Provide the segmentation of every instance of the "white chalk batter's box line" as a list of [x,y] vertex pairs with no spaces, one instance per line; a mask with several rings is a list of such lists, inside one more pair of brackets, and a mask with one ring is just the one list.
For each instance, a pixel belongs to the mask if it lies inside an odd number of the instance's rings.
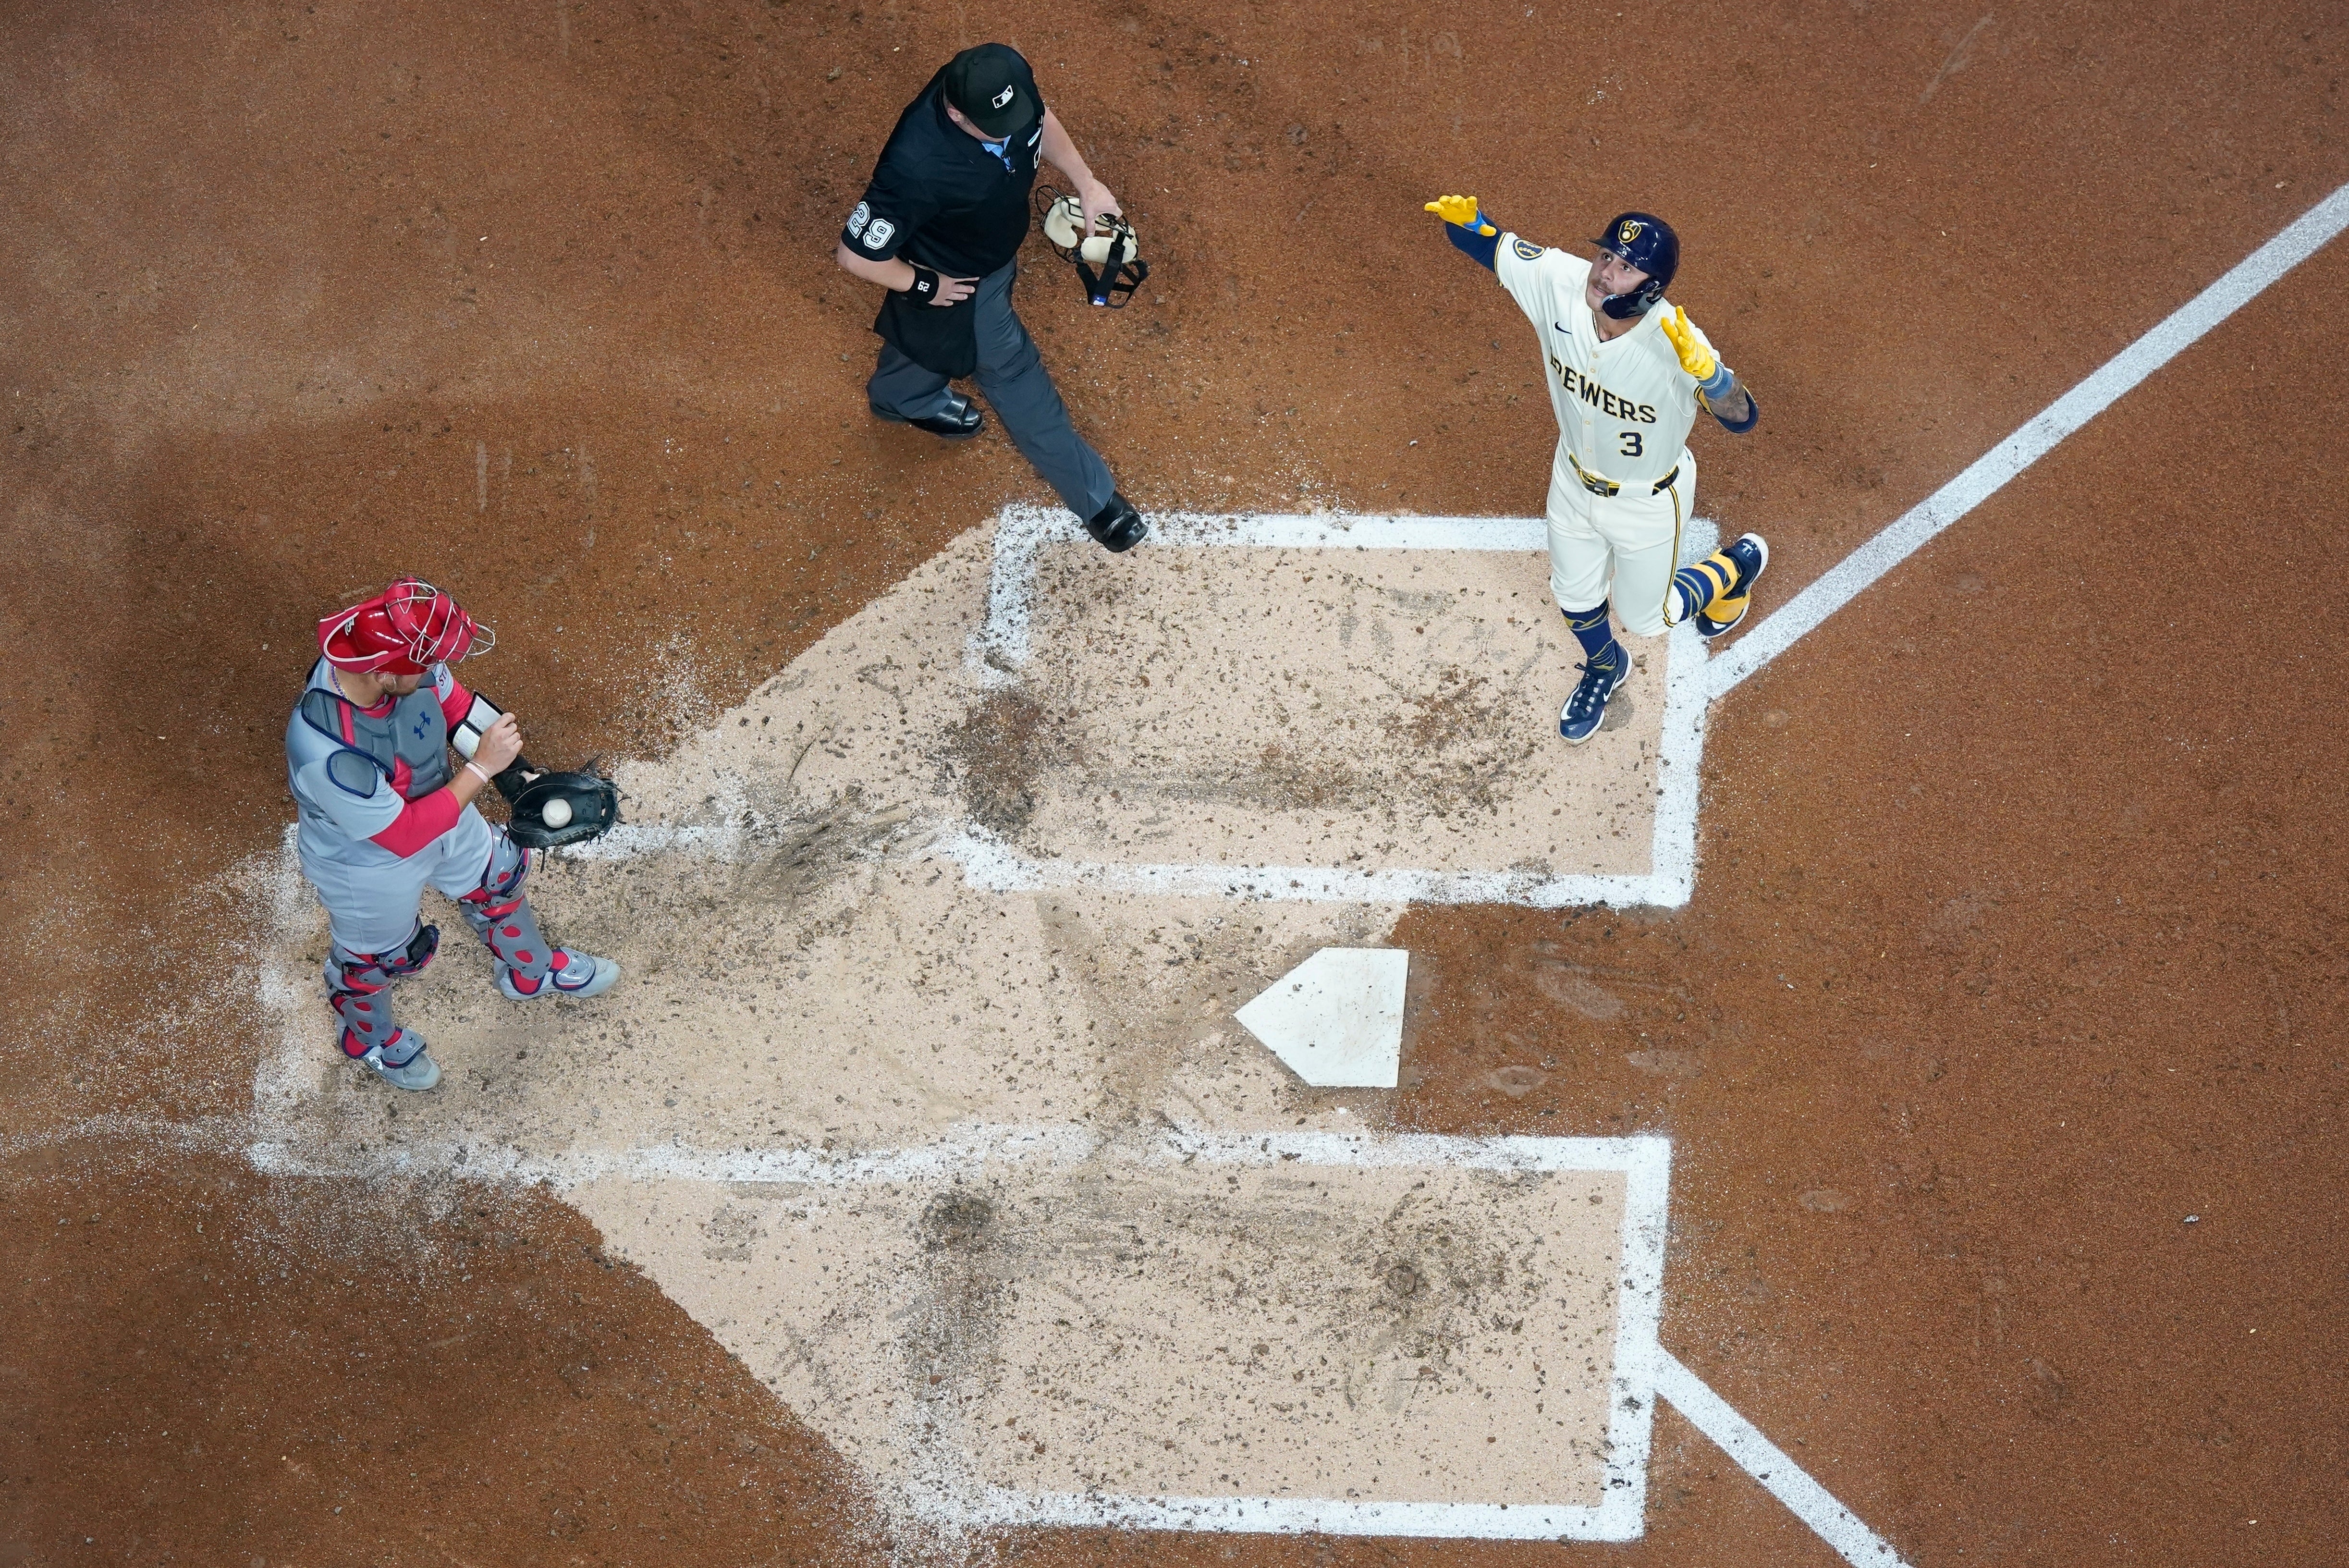
[[1462,1137],[1292,1134],[1169,1137],[1166,1151],[1207,1162],[1253,1165],[1369,1166],[1550,1172],[1620,1171],[1626,1180],[1615,1297],[1617,1320],[1601,1501],[1596,1507],[1384,1501],[1319,1498],[1132,1496],[1101,1492],[1040,1493],[989,1487],[977,1508],[957,1505],[954,1517],[965,1524],[1092,1527],[1191,1531],[1616,1542],[1642,1535],[1653,1408],[1664,1357],[1658,1337],[1668,1211],[1670,1143],[1663,1137],[1465,1138]]
[[[925,1499],[934,1517],[971,1525],[1092,1525],[1224,1532],[1355,1533],[1461,1538],[1621,1541],[1641,1536],[1654,1400],[1661,1395],[1856,1568],[1903,1568],[1899,1553],[1660,1344],[1659,1323],[1668,1219],[1670,1140],[1658,1135],[1619,1138],[1295,1133],[1198,1135],[1164,1132],[1134,1148],[1143,1158],[1272,1165],[1294,1159],[1325,1167],[1439,1165],[1512,1172],[1622,1169],[1626,1179],[1607,1468],[1598,1508],[1283,1499],[1192,1498],[1025,1492],[992,1488],[980,1496]],[[844,1187],[956,1180],[981,1164],[1075,1165],[1098,1157],[1111,1143],[1096,1129],[1078,1124],[962,1124],[923,1146],[846,1154],[802,1147],[715,1149],[681,1145],[533,1155],[512,1147],[429,1142],[328,1155],[271,1116],[272,1094],[297,1081],[296,1063],[264,1060],[256,1078],[257,1133],[246,1152],[256,1170],[285,1176],[365,1178],[427,1170],[486,1181],[543,1181],[560,1189],[612,1178],[689,1180],[722,1186]],[[286,1030],[280,1051],[302,1055],[301,1031]]]
[[[1670,633],[1650,870],[1645,876],[1554,875],[1503,869],[1459,873],[1403,867],[1371,872],[1325,867],[1104,862],[1030,857],[981,827],[967,826],[937,846],[960,865],[970,885],[994,892],[1029,892],[1079,885],[1147,895],[1362,903],[1514,904],[1549,909],[1600,904],[1680,907],[1693,889],[1700,769],[1707,699],[1704,644],[1686,625]],[[1143,547],[1230,547],[1547,554],[1547,523],[1541,518],[1159,514]],[[1015,504],[998,514],[986,619],[968,645],[968,663],[980,680],[995,685],[1015,680],[1030,658],[1037,558],[1049,545],[1090,543],[1072,514],[1055,509]],[[1700,518],[1691,525],[1692,539],[1708,525]]]
[[[917,1495],[913,1503],[940,1521],[967,1527],[1065,1526],[1221,1532],[1617,1542],[1642,1536],[1654,1402],[1671,1364],[1658,1339],[1669,1209],[1671,1140],[1659,1135],[1610,1137],[1287,1132],[1208,1135],[1168,1131],[1132,1148],[1150,1163],[1485,1170],[1526,1175],[1620,1171],[1625,1184],[1614,1297],[1616,1321],[1601,1501],[1597,1506],[1413,1502],[1314,1498],[1037,1493],[990,1486],[978,1496]],[[976,1124],[916,1147],[842,1156],[804,1149],[716,1150],[678,1145],[532,1157],[510,1147],[466,1148],[431,1143],[319,1162],[289,1140],[262,1138],[247,1150],[255,1168],[276,1174],[337,1175],[435,1169],[481,1180],[545,1180],[558,1189],[616,1177],[700,1181],[731,1189],[752,1186],[847,1188],[954,1181],[988,1164],[1071,1166],[1114,1152],[1112,1142],[1085,1126]]]

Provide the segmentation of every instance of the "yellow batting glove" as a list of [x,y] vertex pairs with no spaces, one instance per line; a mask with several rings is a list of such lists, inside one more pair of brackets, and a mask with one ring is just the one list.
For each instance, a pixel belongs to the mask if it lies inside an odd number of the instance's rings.
[[1711,381],[1718,368],[1717,358],[1709,346],[1693,332],[1684,309],[1676,306],[1671,315],[1660,318],[1660,327],[1672,344],[1684,369],[1702,383]]
[[1423,210],[1436,214],[1445,223],[1467,229],[1481,235],[1495,235],[1498,231],[1480,216],[1477,199],[1472,196],[1444,195],[1433,202],[1424,204]]

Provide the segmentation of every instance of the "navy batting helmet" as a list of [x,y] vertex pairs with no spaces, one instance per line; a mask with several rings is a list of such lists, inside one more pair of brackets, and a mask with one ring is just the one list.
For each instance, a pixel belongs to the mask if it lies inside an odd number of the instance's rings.
[[1647,275],[1647,281],[1630,294],[1608,296],[1601,306],[1604,313],[1614,319],[1628,319],[1643,315],[1661,299],[1676,273],[1680,253],[1676,233],[1661,220],[1645,213],[1632,212],[1619,214],[1608,224],[1604,234],[1592,243]]

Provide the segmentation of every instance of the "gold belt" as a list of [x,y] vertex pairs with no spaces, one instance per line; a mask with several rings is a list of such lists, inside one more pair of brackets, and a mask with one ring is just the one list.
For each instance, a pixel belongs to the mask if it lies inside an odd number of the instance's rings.
[[[1570,451],[1568,454],[1569,463],[1584,488],[1594,495],[1610,498],[1619,495],[1622,487],[1619,483],[1591,473],[1582,468]],[[1661,495],[1671,487],[1678,479],[1678,470],[1676,465],[1670,472],[1653,483],[1651,495]]]

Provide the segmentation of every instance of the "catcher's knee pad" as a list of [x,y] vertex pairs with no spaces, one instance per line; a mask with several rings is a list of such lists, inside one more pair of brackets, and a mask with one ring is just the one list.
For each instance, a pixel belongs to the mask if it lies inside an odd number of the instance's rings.
[[497,904],[520,896],[529,873],[529,852],[515,844],[505,831],[492,824],[491,830],[492,852],[481,881],[474,892],[466,896],[466,900]]
[[492,853],[480,887],[458,900],[469,924],[502,965],[534,982],[549,971],[554,950],[542,934],[523,889],[528,875],[528,854],[502,832],[493,834]]
[[384,1061],[394,1067],[403,1065],[421,1045],[411,1045],[394,1021],[387,991],[393,980],[421,971],[438,950],[439,928],[420,923],[405,946],[381,953],[357,953],[335,944],[324,967],[329,1004],[344,1026],[339,1044],[348,1056],[362,1057],[374,1048],[382,1048]]

